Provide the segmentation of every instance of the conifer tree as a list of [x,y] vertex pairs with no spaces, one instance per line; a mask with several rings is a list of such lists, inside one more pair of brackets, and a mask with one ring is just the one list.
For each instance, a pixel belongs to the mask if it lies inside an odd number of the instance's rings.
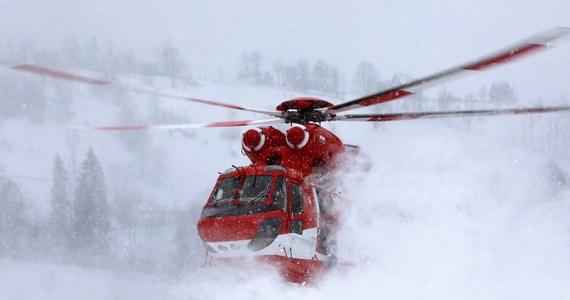
[[69,237],[70,232],[71,208],[69,178],[68,174],[64,167],[63,162],[59,155],[57,153],[54,161],[51,194],[51,205],[52,211],[50,221],[52,228],[54,231],[55,242],[62,245],[66,242],[66,237]]
[[25,205],[20,187],[15,183],[10,180],[5,180],[0,177],[0,256],[7,255],[9,256],[18,254],[20,250],[20,246],[22,241],[22,237],[26,223],[25,210]]
[[104,254],[108,248],[109,240],[110,223],[109,218],[109,209],[107,200],[105,183],[102,168],[92,148],[89,148],[86,157],[81,166],[73,207],[72,235],[74,248],[81,249],[94,253]]
[[491,102],[500,103],[512,103],[516,102],[516,99],[514,91],[510,84],[507,82],[496,82],[492,84],[492,85],[489,91],[489,98]]

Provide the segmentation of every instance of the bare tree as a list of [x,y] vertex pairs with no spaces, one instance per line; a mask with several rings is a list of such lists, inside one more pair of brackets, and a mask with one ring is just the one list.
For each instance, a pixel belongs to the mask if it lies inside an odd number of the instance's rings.
[[353,81],[357,92],[363,95],[371,93],[377,90],[380,81],[379,77],[379,73],[376,67],[369,61],[363,59],[358,65],[354,77]]
[[263,81],[263,73],[261,68],[262,58],[263,58],[261,52],[255,51],[250,53],[246,52],[242,53],[240,71],[239,69],[238,80],[248,83],[257,84],[261,84]]
[[183,72],[187,70],[187,65],[182,56],[178,48],[176,48],[171,40],[165,40],[162,45],[157,49],[156,54],[156,63],[159,74],[170,78],[172,87],[176,86],[175,85],[175,79],[181,76]]

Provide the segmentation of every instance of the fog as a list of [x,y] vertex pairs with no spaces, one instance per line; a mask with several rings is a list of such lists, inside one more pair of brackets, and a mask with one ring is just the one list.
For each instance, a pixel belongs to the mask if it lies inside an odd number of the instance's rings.
[[[569,225],[568,185],[553,181],[551,157],[471,132],[459,131],[435,124],[391,125],[378,135],[382,141],[365,141],[360,144],[370,152],[374,165],[373,171],[346,175],[343,187],[351,202],[343,215],[344,224],[339,256],[348,267],[331,273],[319,286],[301,287],[281,284],[280,280],[256,273],[239,276],[233,271],[217,273],[213,270],[201,271],[202,276],[213,280],[196,281],[192,276],[170,292],[182,298],[192,295],[198,298],[224,298],[232,294],[242,298],[262,299],[266,298],[285,299],[293,297],[304,299],[344,299],[348,297],[402,299],[447,299],[566,298],[570,291],[566,283],[570,275],[568,259]],[[220,290],[220,282],[230,282]],[[356,134],[362,138],[370,133]]]
[[[328,1],[326,5],[301,1],[289,1],[285,3],[269,3],[253,0],[230,3],[226,1],[169,1],[168,6],[158,1],[141,3],[134,1],[69,1],[47,0],[15,1],[3,0],[0,22],[0,39],[29,40],[42,44],[57,44],[67,36],[88,40],[95,37],[103,44],[110,41],[119,47],[132,49],[137,55],[148,55],[165,39],[170,39],[181,48],[195,75],[216,76],[219,69],[235,72],[238,59],[243,51],[260,51],[264,56],[264,64],[270,65],[277,60],[289,61],[322,59],[333,62],[344,72],[350,73],[361,59],[371,60],[380,67],[384,76],[402,72],[417,77],[460,63],[468,61],[554,26],[568,26],[568,3],[562,0],[542,1],[453,1],[360,1],[356,3],[345,1]],[[530,102],[539,97],[546,99],[568,94],[569,89],[562,78],[567,77],[570,63],[565,55],[566,49],[495,71],[486,76],[464,84],[457,83],[456,91],[461,92],[478,85],[508,78]],[[538,73],[542,80],[536,82]]]
[[[64,126],[185,123],[264,118],[258,115],[45,78],[16,72],[3,66],[40,63],[131,86],[270,110],[286,99],[312,95],[338,104],[366,94],[354,78],[359,62],[368,61],[378,69],[375,90],[471,61],[554,26],[570,26],[570,4],[565,1],[363,1],[354,4],[347,1],[269,3],[261,1],[171,1],[167,2],[35,0],[25,1],[0,0],[0,178],[0,298],[5,299],[267,299],[345,299],[349,297],[401,299],[544,299],[570,297],[570,227],[569,174],[570,123],[567,113],[526,116],[379,123],[324,123],[346,143],[360,145],[370,170],[350,169],[336,187],[348,201],[342,207],[342,228],[338,244],[341,266],[316,285],[300,286],[283,282],[274,271],[255,265],[238,270],[223,266],[202,269],[205,253],[194,226],[219,172],[232,165],[249,164],[240,151],[241,129],[174,130],[121,133],[69,129]],[[419,111],[569,104],[570,46],[568,39],[537,55],[430,89],[417,96],[374,107],[371,111]],[[66,178],[67,211],[80,208],[77,195],[84,192],[82,175],[87,168],[103,184],[109,212],[93,225],[102,233],[93,245],[84,249],[67,238],[73,234],[57,229],[70,227],[54,221],[54,211],[66,211],[53,200],[57,179]],[[331,71],[335,85],[324,88],[280,80],[277,65],[298,68],[304,62],[311,67],[322,61]],[[243,74],[247,56],[259,53],[262,77]],[[161,50],[176,53],[174,62],[161,60]],[[67,176],[57,176],[57,154]],[[98,163],[88,159],[91,148]]]

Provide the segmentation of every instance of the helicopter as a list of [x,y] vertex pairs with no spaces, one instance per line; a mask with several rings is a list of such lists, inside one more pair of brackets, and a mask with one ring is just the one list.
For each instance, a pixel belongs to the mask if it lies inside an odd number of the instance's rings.
[[[133,93],[144,94],[266,115],[267,119],[229,121],[204,123],[155,125],[82,126],[71,128],[109,131],[241,127],[252,127],[244,132],[241,139],[242,151],[252,163],[246,166],[232,166],[220,174],[204,206],[197,224],[197,230],[206,250],[205,265],[210,266],[220,262],[230,263],[245,258],[252,258],[277,266],[286,280],[297,283],[313,282],[337,264],[336,236],[341,226],[339,216],[339,203],[346,200],[334,190],[335,176],[344,172],[343,166],[352,158],[360,155],[360,147],[345,143],[332,132],[320,125],[324,122],[341,121],[386,122],[391,121],[458,117],[512,115],[561,112],[570,111],[570,106],[550,106],[504,109],[358,114],[338,114],[348,111],[401,99],[438,84],[478,71],[483,71],[549,48],[551,43],[570,34],[570,28],[557,27],[534,36],[505,49],[479,59],[381,91],[336,105],[323,99],[308,97],[290,99],[281,103],[272,111],[246,107],[211,100],[168,94],[153,90],[133,87],[65,72],[37,65],[16,65],[0,61],[2,65],[14,70],[98,86],[113,86]],[[272,124],[291,124],[285,132],[275,128]]]

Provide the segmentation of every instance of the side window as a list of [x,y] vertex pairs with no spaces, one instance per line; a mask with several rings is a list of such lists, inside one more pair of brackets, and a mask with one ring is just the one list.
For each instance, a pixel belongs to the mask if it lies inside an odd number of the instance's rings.
[[273,191],[272,196],[272,202],[276,205],[281,208],[285,211],[287,210],[286,202],[287,196],[287,188],[285,178],[282,176],[278,177],[278,178]]
[[291,184],[292,202],[292,211],[293,215],[297,215],[302,213],[304,207],[303,194],[302,190],[300,186],[295,184]]
[[291,224],[291,232],[296,233],[302,235],[303,233],[303,220],[301,219],[296,219],[298,220],[294,220]]

